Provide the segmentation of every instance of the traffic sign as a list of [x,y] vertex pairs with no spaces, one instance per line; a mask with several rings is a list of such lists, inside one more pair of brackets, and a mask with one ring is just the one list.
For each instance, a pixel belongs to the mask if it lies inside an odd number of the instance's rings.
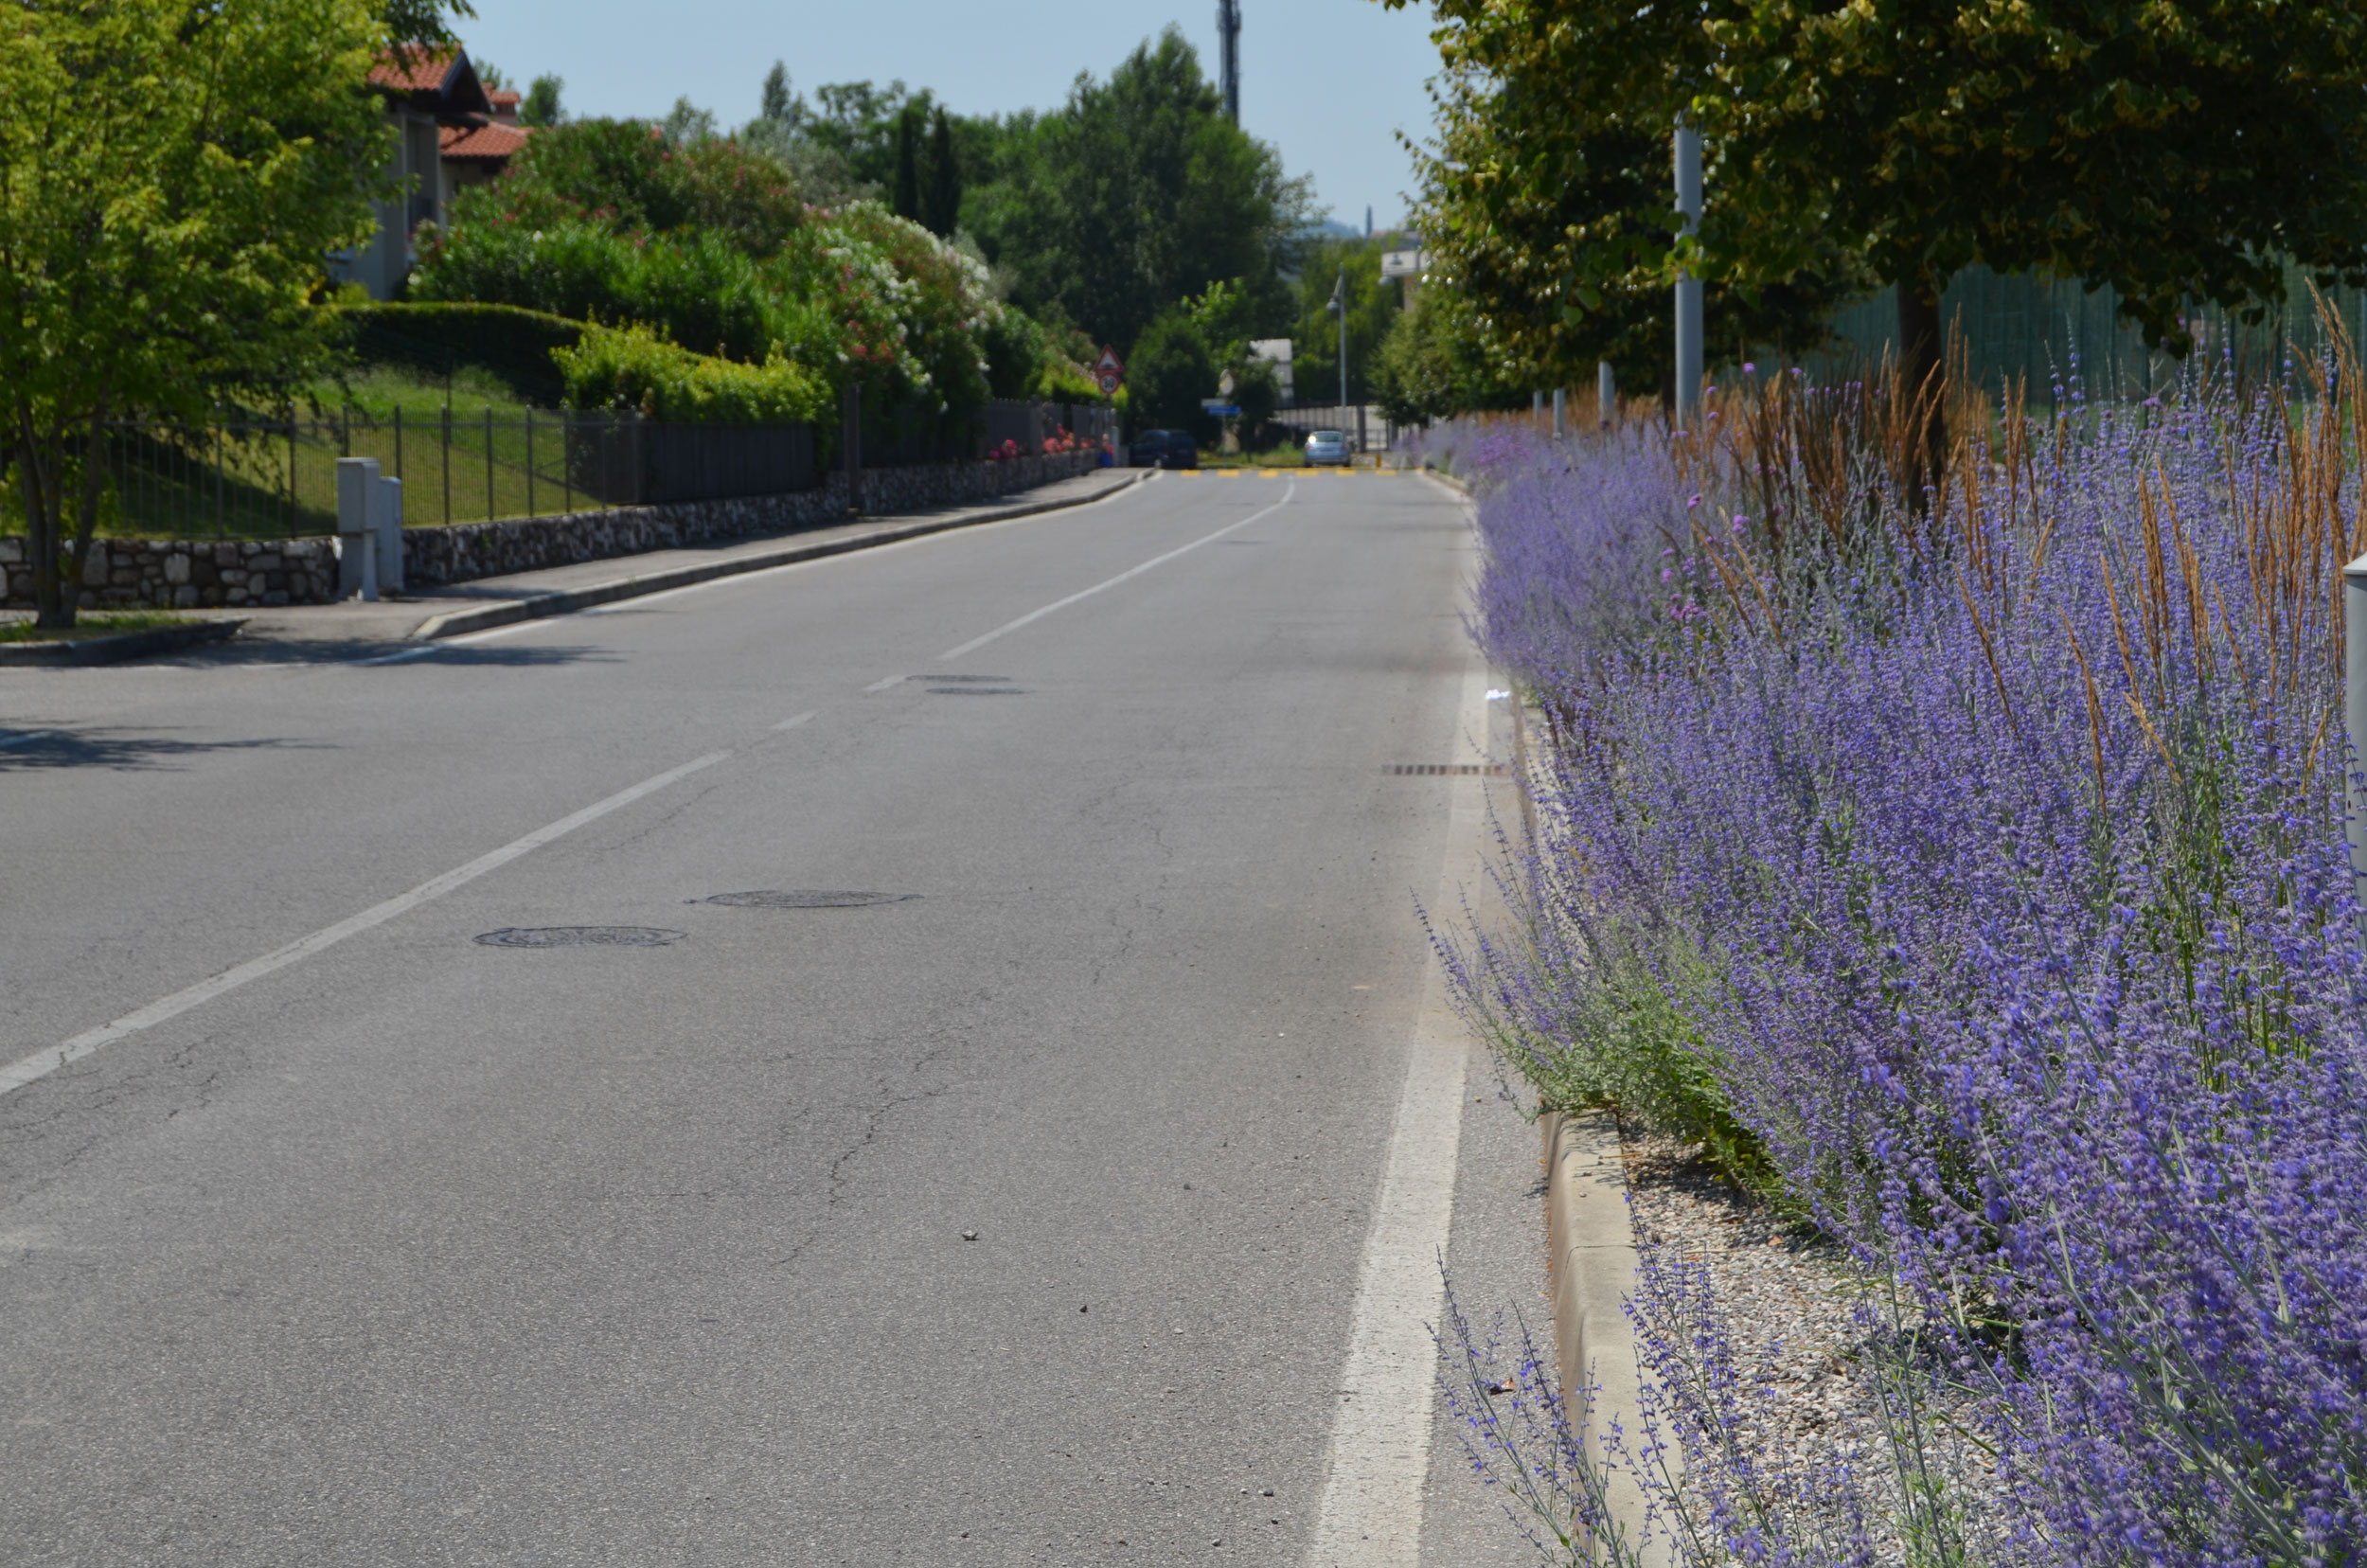
[[1116,371],[1103,370],[1097,373],[1097,385],[1104,396],[1113,396],[1121,385],[1122,378]]
[[1201,400],[1204,413],[1222,418],[1238,417],[1242,412],[1241,407],[1223,399]]
[[1124,374],[1124,365],[1111,347],[1103,346],[1094,366],[1096,375],[1113,375],[1122,379]]

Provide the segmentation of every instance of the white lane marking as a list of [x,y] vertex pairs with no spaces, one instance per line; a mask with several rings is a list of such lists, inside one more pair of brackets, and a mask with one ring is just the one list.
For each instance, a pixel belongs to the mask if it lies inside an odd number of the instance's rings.
[[0,749],[8,749],[53,737],[62,733],[55,730],[37,730],[13,734],[0,739]]
[[938,655],[940,661],[959,658],[1012,632],[1121,583],[1260,520],[1289,504],[1296,490],[1293,479],[1280,501],[1234,524],[1141,563],[1111,579],[1042,607]]
[[[1330,1438],[1327,1475],[1306,1563],[1311,1568],[1415,1568],[1420,1554],[1438,1348],[1431,1327],[1441,1316],[1444,1290],[1439,1265],[1450,1237],[1470,1038],[1448,1002],[1444,971],[1433,956],[1430,961],[1376,1211],[1364,1248]],[[1482,869],[1473,849],[1485,844],[1486,782],[1473,776],[1450,785],[1447,851],[1433,909],[1454,909],[1468,872]],[[1458,711],[1459,738],[1486,734],[1482,671],[1470,670]]]
[[888,677],[863,687],[865,694],[876,694],[883,692],[904,682],[906,677],[900,674]]
[[30,1083],[112,1042],[154,1025],[417,908],[563,836],[598,818],[729,757],[730,752],[715,752],[663,773],[556,821],[404,893],[71,1039],[58,1046],[37,1052],[0,1071],[0,1096]]
[[788,731],[803,725],[816,717],[818,710],[810,710],[783,721],[774,725],[773,729],[776,732]]

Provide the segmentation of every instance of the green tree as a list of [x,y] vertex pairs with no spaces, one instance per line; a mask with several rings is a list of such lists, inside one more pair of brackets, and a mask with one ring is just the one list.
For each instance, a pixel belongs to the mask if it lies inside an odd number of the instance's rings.
[[920,215],[920,183],[916,112],[909,106],[897,117],[895,138],[896,155],[893,209],[899,217],[917,221]]
[[383,166],[385,135],[376,103],[360,87],[386,37],[380,10],[366,0],[84,0],[80,3],[0,5],[0,400],[5,400],[9,476],[24,512],[42,625],[68,627],[104,496],[103,449],[109,419],[133,413],[201,418],[222,402],[278,401],[326,361],[325,329],[311,298],[325,286],[323,258],[369,234],[368,191],[355,172]]
[[926,226],[942,238],[951,238],[959,226],[962,193],[961,167],[951,118],[942,106],[936,107],[932,117],[926,185],[921,205],[921,217]]
[[1204,446],[1213,440],[1219,422],[1201,406],[1203,400],[1216,396],[1220,368],[1187,310],[1176,306],[1155,318],[1138,336],[1129,366],[1129,413],[1131,431],[1156,428],[1187,430]]
[[[1704,134],[1708,198],[1694,265],[1741,296],[1819,276],[1834,256],[1897,288],[1907,372],[1918,383],[1939,353],[1938,290],[1972,262],[2112,285],[2124,313],[2154,341],[2183,351],[2182,311],[2198,296],[2240,311],[2281,298],[2286,257],[2328,281],[2367,279],[2367,9],[2260,0],[2056,0],[1996,7],[1950,0],[1865,0],[1838,9],[1819,0],[1709,0],[1690,8],[1631,7],[1597,0],[1505,6],[1488,0],[1438,0],[1439,36],[1450,74],[1468,78],[1472,102],[1505,125],[1491,169],[1520,189],[1551,186],[1552,163],[1508,128],[1617,130],[1659,147],[1681,114]],[[1689,252],[1672,241],[1665,200],[1656,226],[1648,207],[1622,206],[1634,226],[1602,240],[1668,274]],[[1492,312],[1503,297],[1474,278],[1478,299]],[[1602,263],[1577,270],[1571,279],[1620,275]],[[1553,276],[1541,263],[1532,292]]]
[[790,77],[783,61],[776,60],[767,73],[762,83],[760,97],[760,118],[784,127],[792,124],[792,104],[798,101],[792,98]]
[[1511,379],[1464,294],[1433,284],[1417,290],[1409,309],[1394,322],[1375,357],[1372,396],[1391,421],[1403,426],[1482,410],[1517,408],[1528,404],[1529,389]]
[[472,19],[476,15],[469,0],[385,0],[375,9],[383,23],[387,38],[396,42],[441,45],[457,45],[449,18]]
[[1296,318],[1292,328],[1295,396],[1302,403],[1328,403],[1339,398],[1339,318],[1328,306],[1344,269],[1346,276],[1349,401],[1360,402],[1369,400],[1379,349],[1404,307],[1399,281],[1380,276],[1383,241],[1339,238],[1317,242],[1299,276]]
[[1139,47],[1103,81],[1080,76],[1064,109],[1033,121],[1012,136],[991,189],[974,190],[965,214],[990,259],[1012,274],[1015,299],[1033,312],[1074,321],[1099,340],[1128,346],[1174,302],[1219,280],[1240,279],[1264,317],[1278,329],[1289,320],[1289,290],[1283,276],[1295,260],[1311,205],[1307,182],[1287,178],[1274,150],[1246,135],[1226,116],[1190,45],[1173,28]]
[[536,128],[547,128],[564,123],[566,117],[561,101],[564,80],[557,75],[543,74],[534,78],[523,97],[519,111],[520,124]]

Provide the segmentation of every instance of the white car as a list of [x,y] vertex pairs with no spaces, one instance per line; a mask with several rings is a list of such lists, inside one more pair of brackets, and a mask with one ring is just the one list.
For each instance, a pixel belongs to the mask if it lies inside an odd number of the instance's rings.
[[1352,460],[1348,442],[1344,433],[1336,430],[1316,430],[1308,436],[1304,448],[1307,464],[1311,467],[1327,465],[1349,466]]

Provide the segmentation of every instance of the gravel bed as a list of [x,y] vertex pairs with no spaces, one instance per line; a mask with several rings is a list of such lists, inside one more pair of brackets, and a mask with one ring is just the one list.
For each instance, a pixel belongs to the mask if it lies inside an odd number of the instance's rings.
[[[1789,1221],[1766,1204],[1738,1194],[1679,1140],[1628,1131],[1622,1143],[1638,1245],[1662,1248],[1662,1256],[1703,1262],[1750,1397],[1745,1443],[1773,1470],[1799,1479],[1826,1528],[1837,1523],[1839,1499],[1813,1472],[1845,1455],[1858,1478],[1878,1559],[1895,1562],[1901,1554],[1894,1516],[1899,1490],[1878,1394],[1878,1338],[1888,1332],[1860,1317],[1860,1289],[1840,1247],[1810,1226]],[[1995,1485],[1970,1448],[1943,1432],[1940,1455],[1959,1502],[1973,1504],[1971,1514],[1998,1517],[1988,1494]]]

